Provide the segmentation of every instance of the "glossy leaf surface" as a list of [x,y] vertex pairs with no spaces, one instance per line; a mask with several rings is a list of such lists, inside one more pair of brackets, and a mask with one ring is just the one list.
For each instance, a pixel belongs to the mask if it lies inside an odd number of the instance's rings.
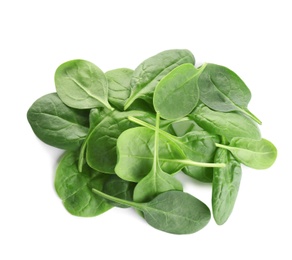
[[239,76],[229,69],[225,67],[219,65],[213,64],[208,64],[204,70],[199,78],[198,84],[200,89],[200,97],[201,101],[209,107],[214,110],[225,112],[235,111],[239,111],[249,116],[257,122],[261,124],[261,121],[252,114],[247,108],[249,102],[251,98],[251,94],[249,89]]
[[55,83],[57,92],[62,101],[67,105],[74,108],[81,109],[88,109],[98,107],[106,107],[112,109],[108,101],[108,85],[107,80],[104,74],[97,66],[92,63],[88,61],[82,60],[71,60],[60,65],[57,69],[55,73]]
[[48,144],[55,147],[66,150],[74,150],[79,148],[88,133],[89,122],[88,118],[89,112],[86,110],[79,110],[68,107],[62,102],[56,93],[52,93],[44,96],[35,101],[29,109],[27,113],[27,118],[34,132],[39,139]]
[[177,67],[171,71],[164,77],[161,80],[156,87],[154,91],[153,100],[154,107],[157,113],[160,113],[160,116],[165,119],[178,119],[185,116],[191,112],[197,104],[199,100],[199,94],[198,79],[204,68],[196,69],[193,64],[187,63],[188,64],[183,64]]

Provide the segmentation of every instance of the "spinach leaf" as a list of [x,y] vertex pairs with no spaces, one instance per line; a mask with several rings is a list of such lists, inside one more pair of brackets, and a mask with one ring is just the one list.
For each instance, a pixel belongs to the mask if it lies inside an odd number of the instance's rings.
[[115,173],[114,169],[117,162],[117,156],[116,147],[117,139],[124,131],[128,129],[136,126],[136,124],[128,120],[128,116],[140,117],[155,123],[155,118],[150,114],[146,112],[140,111],[131,111],[121,112],[114,110],[104,115],[103,118],[90,132],[85,141],[86,149],[86,160],[90,167],[98,171],[106,173]]
[[176,49],[172,50],[167,50],[157,54],[149,58],[144,61],[135,69],[131,82],[131,94],[125,105],[125,110],[138,98],[146,99],[148,103],[152,104],[152,98],[154,89],[160,80],[166,75],[173,69],[178,66],[185,63],[189,63],[194,64],[195,60],[193,54],[187,50],[183,50]]
[[121,69],[116,69],[106,72],[105,75],[107,79],[108,83],[108,98],[110,103],[115,107],[120,110],[123,110],[126,100],[129,98],[131,90],[130,83],[132,77],[133,71],[133,70],[125,68],[119,68]]
[[148,224],[157,229],[166,232],[174,234],[190,234],[199,231],[207,225],[210,219],[211,215],[209,208],[201,201],[189,194],[181,191],[168,191],[160,194],[150,201],[145,203],[140,203],[128,201],[116,198],[101,192],[93,188],[93,192],[104,198],[132,207],[143,212],[144,217]]
[[[133,199],[133,193],[135,185],[135,183],[126,181],[120,178],[116,175],[109,175],[108,179],[105,182],[103,188],[103,192],[110,195],[118,198],[132,201]],[[108,203],[114,206],[120,207],[123,208],[128,207],[126,205],[114,202],[110,200],[107,200]]]
[[215,155],[214,161],[218,163],[225,163],[227,167],[221,168],[214,168],[214,173],[212,185],[212,202],[213,216],[217,224],[221,225],[225,223],[231,214],[236,200],[240,184],[241,176],[241,167],[239,162],[234,158],[230,152],[224,149],[218,148]]
[[[123,179],[134,182],[139,182],[152,170],[154,158],[155,135],[153,130],[142,127],[135,127],[125,131],[118,137],[117,144],[117,148],[118,160],[115,169],[116,174]],[[159,162],[162,170],[168,173],[174,173],[179,171],[183,167],[182,163],[174,160],[181,159],[185,159],[185,155],[179,147],[161,135],[159,137]]]
[[[218,141],[218,137],[210,134],[202,129],[188,133],[181,137],[174,136],[166,132],[159,128],[159,132],[161,136],[160,139],[167,144],[167,147],[175,147],[181,151],[180,157],[172,158],[167,160],[170,163],[168,166],[175,166],[181,170],[184,166],[183,172],[192,177],[200,181],[207,182],[211,182],[213,173],[211,169],[206,169],[212,167],[224,167],[224,164],[220,164],[212,163],[216,147],[214,141]],[[130,116],[128,119],[151,130],[156,131],[154,126],[134,117]],[[127,158],[131,155],[137,154],[134,149],[125,153]],[[140,154],[134,159],[141,158],[148,158],[148,156],[144,157]],[[169,173],[174,172],[168,168],[164,170]],[[160,161],[162,163],[167,159],[162,158]],[[152,147],[154,144],[148,144],[147,147]],[[175,153],[169,151],[168,154]],[[129,164],[132,162],[128,162]]]
[[261,139],[261,135],[259,130],[256,124],[249,118],[240,113],[234,112],[224,112],[214,111],[210,109],[206,106],[201,104],[188,116],[191,118],[201,127],[210,133],[226,137],[229,142],[233,137],[245,137],[255,139]]
[[213,64],[207,64],[207,65],[200,77],[198,83],[200,90],[200,98],[202,102],[212,109],[223,112],[239,111],[245,114],[250,117],[258,123],[261,124],[261,121],[247,109],[248,104],[251,98],[251,94],[249,89],[239,76],[229,69],[225,67]]
[[[134,190],[134,201],[139,202],[143,202],[148,201],[152,199],[161,193],[171,190],[178,190],[182,191],[183,189],[182,184],[176,179],[172,176],[162,170],[160,166],[159,157],[159,122],[160,116],[158,112],[156,116],[156,121],[154,143],[153,164],[150,173],[140,181],[139,181]],[[145,130],[149,130],[145,128]]]
[[56,93],[50,93],[36,100],[29,109],[27,113],[27,118],[34,132],[38,138],[47,144],[61,149],[70,150],[78,149],[87,135],[89,123],[88,116],[89,112],[86,110],[76,110],[65,105],[60,99]]
[[62,158],[57,168],[55,179],[55,188],[58,195],[62,200],[65,207],[70,213],[77,216],[88,217],[96,216],[103,213],[111,208],[112,206],[106,202],[106,200],[97,195],[92,192],[92,188],[102,189],[103,185],[107,178],[107,175],[101,173],[95,172],[87,166],[84,167],[84,171],[80,173],[77,168],[77,163],[78,157],[76,153],[71,151],[65,153]]
[[82,60],[71,60],[60,65],[57,69],[55,73],[55,83],[57,92],[62,101],[67,105],[74,108],[81,109],[88,109],[98,107],[105,107],[109,109],[113,109],[108,102],[108,85],[107,80],[104,74],[97,66],[92,63],[88,61]]
[[[161,80],[156,87],[154,93],[153,97],[153,101],[154,107],[157,113],[160,113],[161,117],[167,119],[178,119],[183,117],[189,114],[194,108],[197,104],[199,100],[199,95],[198,78],[204,69],[205,65],[198,69],[195,68],[193,64],[187,63],[188,64],[183,64],[177,67],[171,71],[164,77]],[[179,103],[179,105],[173,105]]]
[[256,169],[265,169],[270,167],[275,162],[277,155],[277,150],[275,146],[269,141],[265,139],[258,140],[254,140],[249,138],[233,138],[229,145],[216,144],[217,147],[223,148],[229,150],[238,161],[249,167]]

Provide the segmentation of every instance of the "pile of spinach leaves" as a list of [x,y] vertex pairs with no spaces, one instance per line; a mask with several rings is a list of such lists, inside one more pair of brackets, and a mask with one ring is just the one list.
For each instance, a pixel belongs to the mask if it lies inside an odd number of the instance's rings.
[[49,145],[65,150],[56,170],[55,188],[65,207],[71,214],[84,217],[96,216],[105,212],[113,207],[134,208],[153,227],[163,231],[175,234],[187,234],[196,232],[206,226],[211,217],[211,211],[203,202],[183,191],[183,185],[174,174],[182,172],[198,181],[212,183],[212,213],[216,223],[220,225],[226,222],[232,212],[238,192],[242,173],[241,164],[257,169],[266,169],[274,163],[278,152],[271,142],[262,138],[258,125],[262,122],[247,108],[252,95],[249,89],[237,74],[225,67],[213,64],[204,64],[196,68],[193,54],[189,50],[175,49],[162,52],[145,60],[134,70],[126,68],[115,69],[105,73],[94,64],[84,60],[74,60],[63,63],[57,69],[55,75],[56,93],[47,94],[34,102],[27,112],[27,117],[32,129],[38,138]]

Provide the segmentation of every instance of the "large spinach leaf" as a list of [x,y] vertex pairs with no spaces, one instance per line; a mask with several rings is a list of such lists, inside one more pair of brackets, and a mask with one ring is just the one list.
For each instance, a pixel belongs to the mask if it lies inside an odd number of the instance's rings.
[[74,108],[81,109],[88,109],[98,107],[106,107],[112,109],[108,101],[108,83],[106,78],[104,74],[97,66],[92,63],[88,61],[82,60],[71,60],[60,65],[57,69],[55,73],[55,83],[57,92],[62,101],[67,105]]
[[239,76],[229,69],[225,67],[213,64],[207,64],[206,67],[200,76],[198,83],[200,90],[200,98],[202,102],[212,109],[219,111],[226,112],[235,111],[239,111],[247,115],[257,122],[257,123],[261,124],[261,121],[247,109],[248,104],[251,98],[251,94],[249,89]]
[[225,223],[231,214],[236,200],[240,184],[241,176],[241,167],[239,162],[234,158],[230,152],[224,149],[218,148],[215,155],[214,161],[218,163],[223,163],[227,166],[223,168],[214,168],[214,173],[212,185],[212,202],[213,216],[217,224],[221,225]]
[[175,49],[171,50],[164,51],[153,56],[149,58],[144,61],[135,69],[131,82],[131,94],[125,105],[126,110],[137,98],[141,98],[146,100],[152,104],[152,98],[153,92],[155,88],[159,81],[173,69],[178,66],[185,63],[189,63],[194,64],[195,60],[193,55],[190,51],[186,50]]
[[93,192],[104,198],[132,207],[143,212],[143,215],[148,224],[159,230],[175,234],[190,234],[198,231],[207,225],[210,219],[211,215],[209,208],[201,201],[189,194],[181,191],[168,191],[160,194],[150,201],[145,203],[140,203],[119,199],[101,192],[93,188]]
[[79,148],[88,133],[89,122],[88,117],[89,113],[88,110],[79,110],[68,107],[62,102],[56,93],[50,93],[36,100],[29,109],[27,113],[27,118],[34,132],[39,139],[50,145],[61,149],[70,150],[74,150]]
[[102,189],[104,184],[108,177],[108,175],[96,172],[91,169],[87,166],[83,167],[83,171],[81,174],[78,170],[77,165],[78,155],[74,152],[66,152],[63,156],[57,168],[55,179],[55,188],[58,195],[62,200],[65,207],[71,214],[78,216],[89,217],[96,216],[103,213],[108,210],[112,207],[106,200],[97,195],[92,192],[92,188],[98,189]]

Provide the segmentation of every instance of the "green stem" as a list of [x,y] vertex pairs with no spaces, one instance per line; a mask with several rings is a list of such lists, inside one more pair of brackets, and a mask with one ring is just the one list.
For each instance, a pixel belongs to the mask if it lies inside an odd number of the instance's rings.
[[171,161],[183,164],[184,165],[195,166],[202,167],[206,167],[221,168],[226,166],[226,164],[224,163],[210,163],[200,162],[189,160],[188,159],[182,160],[172,159]]
[[121,199],[104,193],[98,190],[93,188],[92,191],[94,193],[104,198],[114,202],[122,204],[128,206],[133,207],[142,211],[143,209],[143,203],[138,203]]

